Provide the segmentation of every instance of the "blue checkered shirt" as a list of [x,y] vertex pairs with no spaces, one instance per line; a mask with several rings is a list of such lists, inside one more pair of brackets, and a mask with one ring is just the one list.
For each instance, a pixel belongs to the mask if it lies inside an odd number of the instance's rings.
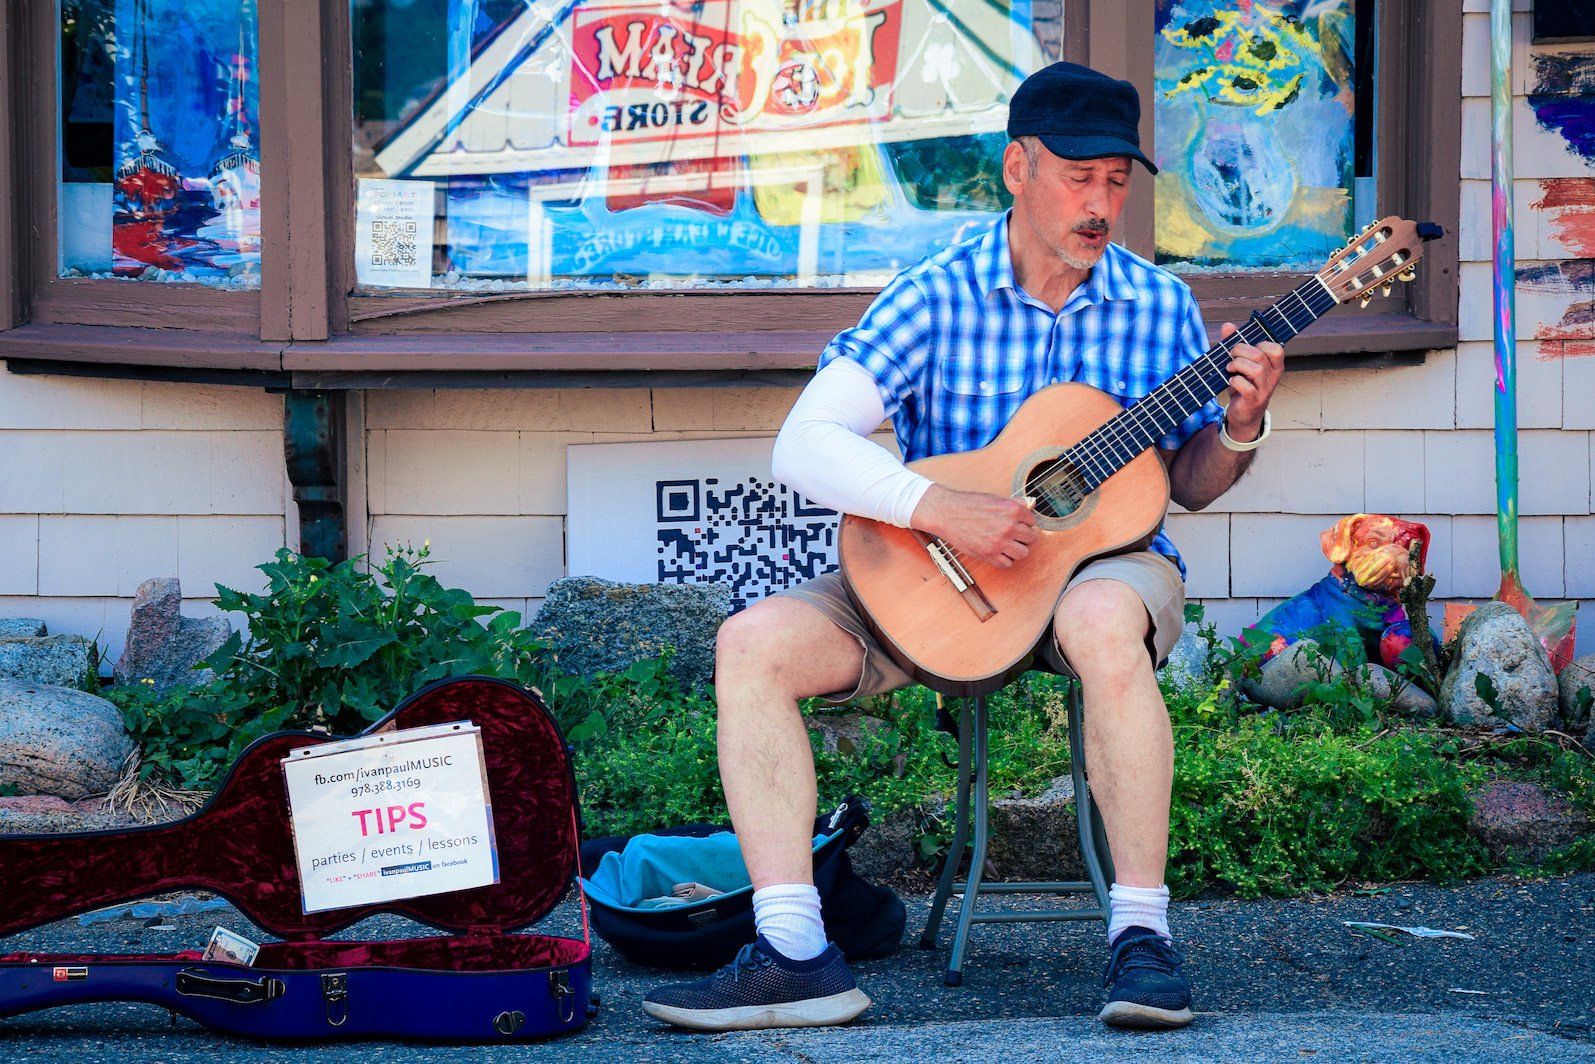
[[[824,350],[818,366],[846,356],[860,364],[875,378],[906,461],[981,448],[992,441],[1027,397],[1046,386],[1065,381],[1083,382],[1109,394],[1127,408],[1208,350],[1199,306],[1184,281],[1111,242],[1086,283],[1076,288],[1058,314],[1019,287],[1013,273],[1005,218],[983,235],[952,246],[899,274],[877,297],[856,327],[841,332]],[[1217,402],[1210,402],[1158,442],[1160,446],[1175,451],[1200,429],[1223,416]],[[1185,567],[1167,534],[1160,529],[1150,548],[1173,559],[1184,576]]]

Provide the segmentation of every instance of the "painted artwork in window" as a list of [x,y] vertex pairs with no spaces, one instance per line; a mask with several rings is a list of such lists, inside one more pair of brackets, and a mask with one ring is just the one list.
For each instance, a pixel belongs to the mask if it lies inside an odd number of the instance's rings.
[[257,288],[260,264],[258,27],[255,0],[63,0],[61,11],[62,155],[59,240],[61,276],[132,279],[231,288]]
[[1372,215],[1371,64],[1357,58],[1371,52],[1372,4],[1365,0],[1361,19],[1354,0],[1299,0],[1269,5],[1255,0],[1157,0],[1154,105],[1157,175],[1155,236],[1157,261],[1179,272],[1312,269],[1348,239],[1360,215]]
[[560,3],[489,0],[353,0],[356,75],[357,277],[364,292],[418,287],[465,290],[875,286],[927,253],[987,229],[1010,203],[999,174],[1008,96],[1025,75],[1056,56],[1060,26],[1056,8],[1038,23],[1029,1],[951,5],[942,0],[588,0]]

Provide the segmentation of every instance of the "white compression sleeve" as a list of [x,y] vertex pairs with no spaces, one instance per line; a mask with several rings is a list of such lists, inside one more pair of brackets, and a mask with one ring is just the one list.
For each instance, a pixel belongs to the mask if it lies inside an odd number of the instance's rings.
[[841,357],[818,372],[794,404],[774,444],[771,469],[778,480],[824,506],[908,528],[914,509],[933,482],[907,469],[896,456],[866,438],[885,420],[884,403],[874,378],[858,363]]

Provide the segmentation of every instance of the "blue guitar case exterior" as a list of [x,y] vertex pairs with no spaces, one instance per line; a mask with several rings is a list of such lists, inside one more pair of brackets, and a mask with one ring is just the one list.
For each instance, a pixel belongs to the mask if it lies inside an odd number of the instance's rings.
[[[199,889],[225,896],[255,923],[283,940],[263,943],[251,966],[204,960],[197,950],[165,955],[56,955],[17,953],[0,956],[0,1016],[87,1002],[143,1000],[220,1030],[259,1038],[314,1040],[391,1037],[477,1042],[533,1039],[577,1030],[589,1019],[590,943],[561,937],[509,933],[540,920],[568,893],[576,871],[579,842],[575,786],[565,740],[535,693],[505,680],[472,676],[437,681],[413,695],[365,734],[467,720],[480,727],[499,863],[498,884],[374,905],[304,914],[281,762],[292,750],[332,741],[331,737],[288,731],[264,737],[246,749],[204,809],[181,821],[120,831],[0,836],[0,936],[115,903],[179,889]],[[437,928],[442,936],[392,941],[327,941],[325,937],[377,912],[398,913]]]

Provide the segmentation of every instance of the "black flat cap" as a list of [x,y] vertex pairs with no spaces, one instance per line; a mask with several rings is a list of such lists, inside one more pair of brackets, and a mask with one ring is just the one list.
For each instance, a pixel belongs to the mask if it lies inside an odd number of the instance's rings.
[[1018,87],[1010,101],[1007,131],[1010,137],[1036,136],[1051,153],[1063,158],[1082,160],[1125,155],[1140,161],[1154,175],[1158,169],[1140,149],[1138,131],[1140,112],[1138,93],[1131,83],[1114,79],[1079,64],[1059,61],[1032,74]]

